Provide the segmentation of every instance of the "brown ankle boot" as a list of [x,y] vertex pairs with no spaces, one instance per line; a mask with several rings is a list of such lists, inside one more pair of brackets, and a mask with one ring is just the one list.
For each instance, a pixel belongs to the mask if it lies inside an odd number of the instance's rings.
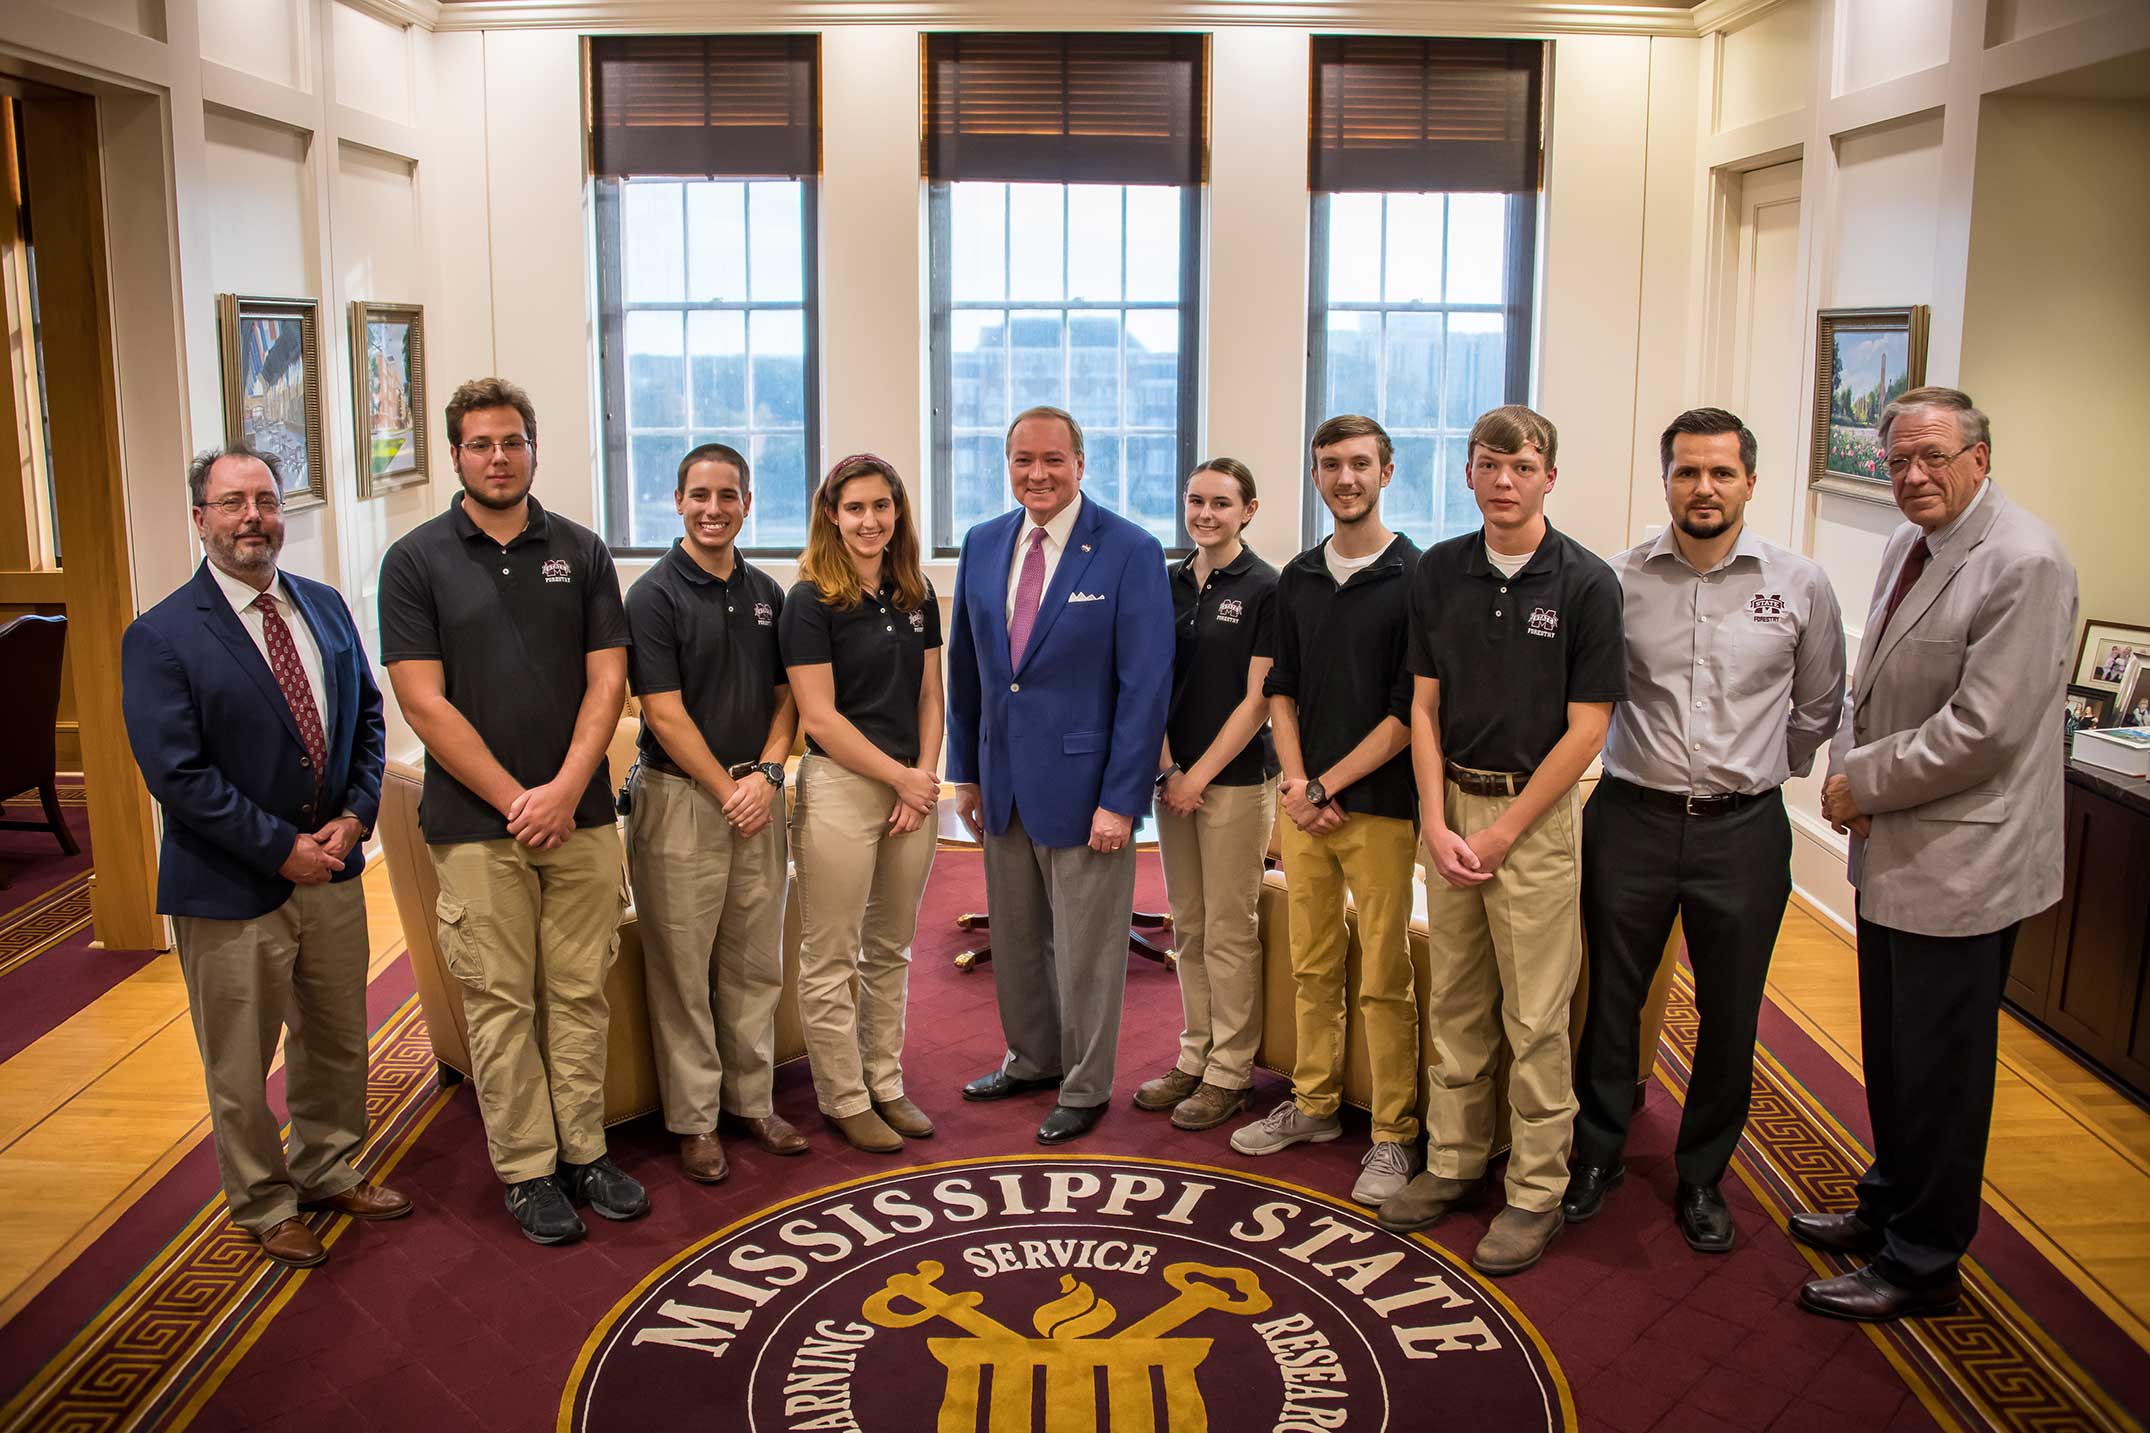
[[855,1114],[841,1117],[827,1116],[848,1143],[861,1151],[880,1154],[891,1154],[902,1150],[904,1139],[870,1108]]
[[894,1100],[873,1102],[872,1111],[891,1129],[905,1138],[920,1139],[931,1137],[935,1130],[931,1119],[908,1097],[899,1095]]
[[1480,1272],[1497,1278],[1518,1273],[1535,1266],[1563,1225],[1564,1218],[1559,1207],[1537,1213],[1507,1205],[1497,1214],[1473,1254],[1471,1264]]
[[1138,1087],[1133,1096],[1133,1104],[1138,1109],[1150,1112],[1160,1112],[1171,1110],[1195,1093],[1201,1084],[1200,1076],[1182,1073],[1176,1067],[1163,1075],[1145,1082]]
[[1207,1130],[1225,1122],[1250,1106],[1252,1101],[1252,1089],[1228,1089],[1204,1081],[1190,1094],[1173,1107],[1170,1122],[1176,1128],[1192,1131]]
[[682,1136],[680,1140],[679,1155],[683,1172],[689,1179],[699,1183],[712,1184],[723,1182],[729,1174],[728,1159],[717,1136],[713,1131]]

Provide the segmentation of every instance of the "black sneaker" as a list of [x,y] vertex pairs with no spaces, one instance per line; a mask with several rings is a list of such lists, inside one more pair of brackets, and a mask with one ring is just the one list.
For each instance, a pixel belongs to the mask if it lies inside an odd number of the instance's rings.
[[558,1178],[570,1198],[577,1204],[586,1203],[595,1213],[609,1220],[628,1220],[640,1217],[648,1212],[649,1202],[643,1185],[627,1174],[606,1154],[587,1164],[558,1163]]
[[543,1246],[571,1242],[582,1237],[586,1231],[559,1180],[550,1174],[510,1184],[505,1191],[505,1204],[528,1239]]

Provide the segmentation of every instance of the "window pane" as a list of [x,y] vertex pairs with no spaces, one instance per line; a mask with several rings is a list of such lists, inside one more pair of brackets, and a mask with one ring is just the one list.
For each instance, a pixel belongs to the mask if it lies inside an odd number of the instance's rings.
[[1439,423],[1439,407],[1443,314],[1405,311],[1387,314],[1385,336],[1386,396],[1380,421],[1391,430],[1436,427]]
[[755,502],[750,519],[753,529],[751,546],[802,548],[806,537],[808,494],[804,435],[799,433],[758,434],[749,457],[754,469]]
[[1434,471],[1438,440],[1428,436],[1394,438],[1394,474],[1383,500],[1384,521],[1391,529],[1425,534],[1434,532]]
[[804,425],[804,326],[801,310],[754,311],[750,316],[750,345],[752,372],[752,421],[756,427]]
[[1006,405],[1007,315],[999,310],[956,310],[950,316],[951,420],[956,428],[1003,427],[1009,415]]
[[1115,434],[1086,432],[1085,468],[1082,487],[1087,496],[1115,512],[1133,519],[1123,487],[1123,439]]
[[1086,429],[1111,429],[1119,426],[1121,377],[1120,331],[1121,319],[1119,312],[1077,312],[1069,316],[1069,409]]
[[799,181],[774,181],[749,184],[749,218],[750,274],[751,296],[755,301],[797,302],[803,299],[802,193]]
[[1181,237],[1180,231],[1181,197],[1179,189],[1171,186],[1129,186],[1126,191],[1127,298],[1132,301],[1178,302],[1180,295]]
[[677,466],[687,447],[681,437],[667,435],[635,437],[630,443],[631,487],[629,509],[630,546],[652,548],[667,547],[682,529],[673,498]]
[[1459,194],[1450,196],[1447,267],[1447,296],[1450,303],[1499,303],[1504,301],[1508,197],[1498,194]]
[[1176,431],[1178,423],[1178,348],[1180,317],[1176,311],[1145,310],[1129,312],[1126,319],[1126,427],[1131,428],[1160,428]]
[[1440,286],[1442,242],[1443,194],[1396,193],[1387,196],[1386,235],[1386,278],[1383,299],[1389,303],[1437,302],[1441,299]]
[[742,427],[747,423],[745,314],[735,311],[694,311],[687,316],[688,343],[691,360],[691,421],[698,426]]
[[1001,435],[974,435],[955,439],[953,455],[952,527],[958,537],[970,526],[1007,510],[1013,501],[1007,477]]
[[996,301],[1006,298],[1005,247],[1005,219],[1006,185],[971,182],[950,185],[951,293],[955,301]]
[[1440,448],[1440,469],[1437,488],[1443,521],[1442,536],[1452,536],[1475,529],[1482,524],[1482,516],[1476,506],[1475,497],[1466,480],[1467,434],[1443,437]]
[[623,336],[627,360],[628,423],[634,429],[685,427],[684,386],[684,352],[681,314],[675,311],[633,311],[623,315]]
[[746,300],[746,186],[737,182],[702,181],[686,185],[688,236],[688,297],[697,302]]
[[1021,300],[1058,300],[1064,296],[1063,243],[1063,186],[1047,184],[1013,184],[1009,187],[1010,264],[1010,298]]
[[1501,404],[1505,384],[1506,354],[1503,319],[1499,314],[1453,313],[1447,316],[1448,345],[1443,427],[1468,431],[1479,415]]
[[1176,543],[1175,504],[1177,490],[1176,437],[1129,437],[1126,441],[1126,502],[1119,512],[1142,526],[1169,548]]
[[1382,196],[1377,194],[1336,194],[1329,197],[1329,272],[1328,295],[1331,302],[1379,302],[1381,280]]
[[1327,377],[1325,416],[1352,413],[1378,415],[1378,346],[1381,323],[1380,314],[1360,311],[1329,312],[1326,327]]
[[1010,414],[1038,404],[1065,405],[1062,363],[1062,314],[1054,311],[1015,312],[1011,317],[1011,354],[1013,383]]
[[680,301],[685,295],[685,268],[681,186],[676,183],[626,183],[621,188],[624,297],[628,303]]
[[1118,186],[1072,185],[1068,187],[1069,298],[1093,301],[1115,301],[1121,298],[1122,200],[1123,190]]

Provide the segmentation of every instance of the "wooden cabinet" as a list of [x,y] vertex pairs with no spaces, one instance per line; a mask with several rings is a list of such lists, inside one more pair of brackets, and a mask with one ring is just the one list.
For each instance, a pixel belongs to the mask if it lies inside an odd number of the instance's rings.
[[2031,1023],[2073,1050],[2139,1098],[2150,1099],[2150,784],[2070,764],[2066,791],[2065,866],[2062,899],[2055,907],[2023,923],[2005,990],[2006,1002]]

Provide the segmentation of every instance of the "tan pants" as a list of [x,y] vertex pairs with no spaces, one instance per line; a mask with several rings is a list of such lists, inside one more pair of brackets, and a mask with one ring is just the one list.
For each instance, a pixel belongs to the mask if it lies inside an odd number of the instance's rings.
[[1294,982],[1297,1055],[1293,1072],[1293,1094],[1302,1113],[1318,1118],[1336,1115],[1341,1103],[1346,1024],[1348,938],[1344,920],[1347,888],[1356,914],[1362,958],[1357,1003],[1368,1046],[1374,1140],[1405,1142],[1416,1141],[1419,1056],[1418,1011],[1408,945],[1416,830],[1412,821],[1354,814],[1337,832],[1311,837],[1287,820],[1283,825],[1283,854]]
[[606,1153],[602,1121],[608,1018],[604,980],[618,945],[621,910],[621,847],[614,825],[579,829],[558,848],[540,851],[509,838],[429,846],[440,887],[437,909],[441,955],[462,988],[475,1082],[495,1172],[510,1184],[552,1173],[559,1162],[588,1163]]
[[1176,942],[1176,964],[1185,1018],[1176,1069],[1228,1090],[1247,1089],[1262,1026],[1261,946],[1257,918],[1264,854],[1275,811],[1276,783],[1273,779],[1253,786],[1210,786],[1193,816],[1180,816],[1159,805],[1155,817]]
[[895,792],[882,782],[854,773],[830,758],[809,754],[800,761],[793,821],[794,860],[802,923],[798,996],[818,1106],[828,1116],[843,1118],[904,1095],[901,1059],[904,1042],[909,964],[920,899],[936,852],[935,822],[930,818],[912,833],[888,834]]
[[720,1111],[751,1119],[772,1114],[775,1014],[782,987],[782,946],[786,888],[786,840],[783,797],[777,793],[767,825],[750,839],[737,836],[716,799],[696,783],[643,765],[635,774],[628,822],[630,867],[645,961],[647,1001],[666,1128],[680,1135],[714,1131]]
[[[1495,1119],[1495,1072],[1503,1031],[1513,1059],[1508,1085],[1512,1148],[1506,1176],[1507,1203],[1539,1213],[1557,1208],[1565,1191],[1575,1109],[1569,1035],[1570,1004],[1581,967],[1580,823],[1577,793],[1570,790],[1515,844],[1491,879],[1469,890],[1456,890],[1429,871],[1429,1018],[1433,1058],[1430,1068],[1428,1170],[1441,1176],[1473,1180],[1487,1164]],[[1490,826],[1515,798],[1470,796],[1449,780],[1444,806],[1449,826],[1465,836]]]
[[[354,1165],[366,1132],[367,1037],[365,999],[369,947],[362,885],[353,881],[297,887],[284,905],[254,920],[175,917],[180,963],[205,1076],[215,1153],[233,1222],[260,1235],[297,1214],[299,1201],[330,1198],[359,1182]],[[291,1120],[289,1157],[264,1091],[280,1032],[287,1028],[286,1101]]]

